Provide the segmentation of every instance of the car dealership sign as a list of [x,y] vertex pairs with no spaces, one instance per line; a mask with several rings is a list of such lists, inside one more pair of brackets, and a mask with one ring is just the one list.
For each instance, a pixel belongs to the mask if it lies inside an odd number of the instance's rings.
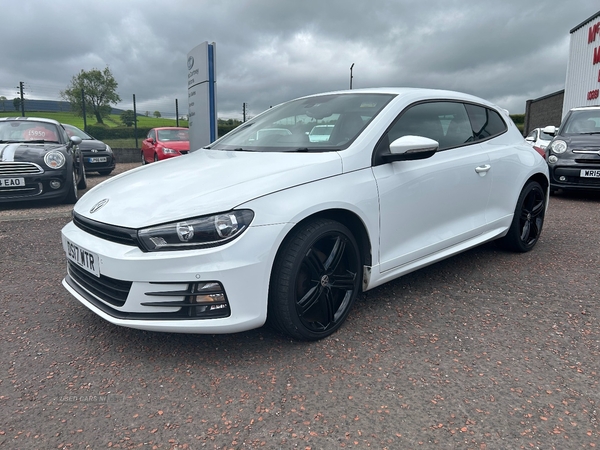
[[572,108],[576,107],[600,105],[600,11],[570,31],[570,48],[565,87],[562,117]]
[[207,145],[217,139],[216,89],[216,44],[205,42],[191,49],[187,56],[188,103],[189,115],[190,151]]

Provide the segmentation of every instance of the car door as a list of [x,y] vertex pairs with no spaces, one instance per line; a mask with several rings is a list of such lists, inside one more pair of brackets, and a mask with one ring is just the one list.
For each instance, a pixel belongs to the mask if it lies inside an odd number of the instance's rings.
[[384,272],[414,262],[472,238],[483,232],[486,224],[485,212],[491,188],[492,177],[488,157],[479,144],[473,142],[473,132],[464,105],[459,102],[440,101],[416,104],[405,109],[379,142],[387,143],[405,135],[423,136],[439,141],[440,149],[431,157],[423,160],[403,161],[374,165],[373,170],[379,192],[380,214],[380,271]]

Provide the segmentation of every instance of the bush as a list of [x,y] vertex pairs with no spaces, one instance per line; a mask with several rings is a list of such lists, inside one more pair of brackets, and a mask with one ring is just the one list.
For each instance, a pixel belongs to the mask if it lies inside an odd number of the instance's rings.
[[[134,127],[108,127],[103,124],[95,124],[93,125],[88,125],[87,130],[89,134],[100,140],[123,139],[135,139],[136,135]],[[137,139],[144,138],[152,127],[137,127]]]

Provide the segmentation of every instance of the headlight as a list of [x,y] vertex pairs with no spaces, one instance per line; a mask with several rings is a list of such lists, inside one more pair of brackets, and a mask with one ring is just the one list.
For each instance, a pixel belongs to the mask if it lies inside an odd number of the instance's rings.
[[170,148],[164,147],[163,148],[163,153],[170,154],[176,154],[179,152],[175,150]]
[[565,141],[561,140],[555,140],[557,141],[553,141],[550,145],[550,149],[553,153],[560,154],[564,153],[567,149],[567,144]]
[[106,145],[106,147],[105,151],[109,153],[112,153],[112,150],[110,146],[108,145]]
[[189,219],[139,230],[138,237],[143,249],[150,252],[159,251],[184,250],[212,247],[224,244],[236,238],[247,229],[254,216],[253,210],[237,210],[225,213]]
[[46,165],[50,168],[55,169],[59,169],[65,165],[66,159],[62,153],[58,151],[51,151],[46,153],[44,157],[44,161]]

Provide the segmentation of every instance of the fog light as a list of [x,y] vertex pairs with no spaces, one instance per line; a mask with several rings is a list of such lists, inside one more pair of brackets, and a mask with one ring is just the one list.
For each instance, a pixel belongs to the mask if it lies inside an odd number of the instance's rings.
[[563,182],[567,180],[568,179],[564,176],[560,176],[559,179],[559,181],[563,181]]
[[189,298],[189,302],[195,306],[190,309],[190,316],[201,317],[205,316],[212,317],[219,316],[224,317],[230,315],[229,304],[222,285],[217,282],[207,282],[203,283],[195,283],[192,287],[192,294]]
[[51,180],[49,184],[52,189],[59,189],[61,186],[61,182],[57,180]]
[[553,155],[549,156],[548,161],[548,162],[553,164],[557,162],[558,160],[558,158],[556,156]]

